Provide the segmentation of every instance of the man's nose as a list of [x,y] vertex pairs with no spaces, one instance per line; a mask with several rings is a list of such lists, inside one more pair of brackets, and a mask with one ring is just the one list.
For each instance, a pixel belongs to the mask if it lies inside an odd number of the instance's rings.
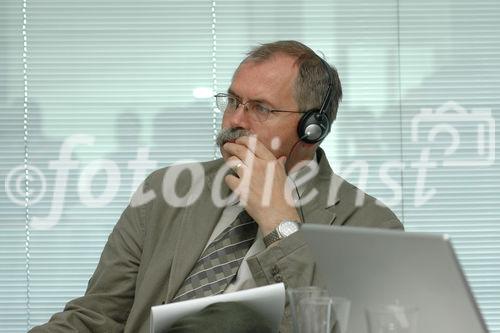
[[249,115],[244,104],[240,103],[234,112],[233,112],[229,115],[230,119],[229,120],[232,128],[243,128],[248,129],[249,127]]

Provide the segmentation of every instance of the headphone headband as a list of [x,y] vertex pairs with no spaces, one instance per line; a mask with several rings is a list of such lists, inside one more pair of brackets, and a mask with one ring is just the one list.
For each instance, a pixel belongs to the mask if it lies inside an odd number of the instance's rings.
[[318,56],[323,66],[324,67],[328,77],[328,88],[320,108],[319,111],[320,112],[324,113],[326,116],[329,107],[331,107],[332,94],[333,86],[333,78],[331,73],[331,69],[329,65],[325,60]]

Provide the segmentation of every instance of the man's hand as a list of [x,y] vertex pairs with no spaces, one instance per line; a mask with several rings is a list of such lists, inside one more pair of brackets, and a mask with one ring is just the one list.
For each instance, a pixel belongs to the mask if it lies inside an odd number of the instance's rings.
[[292,194],[295,185],[287,178],[285,167],[286,157],[282,156],[277,159],[265,146],[254,137],[245,136],[238,138],[234,143],[228,142],[222,147],[230,156],[226,161],[233,169],[237,175],[226,175],[225,181],[229,188],[237,195],[247,211],[259,225],[264,236],[271,232],[283,220],[301,221],[294,206]]

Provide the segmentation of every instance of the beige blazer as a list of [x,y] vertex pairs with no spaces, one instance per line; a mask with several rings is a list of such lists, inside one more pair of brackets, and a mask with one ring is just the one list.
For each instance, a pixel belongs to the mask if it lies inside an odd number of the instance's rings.
[[[156,198],[139,206],[129,205],[124,211],[109,237],[84,296],[68,302],[63,312],[55,314],[47,324],[31,329],[31,333],[48,332],[116,332],[145,333],[149,332],[150,307],[171,300],[201,254],[224,208],[217,207],[211,199],[211,192],[216,188],[214,180],[217,171],[223,164],[222,159],[201,164],[205,170],[204,179],[192,179],[187,171],[180,174],[177,182],[164,181],[168,168],[157,170],[146,179],[140,192],[149,193],[153,190]],[[401,223],[392,211],[333,173],[322,150],[318,148],[319,173],[306,187],[303,198],[312,190],[318,191],[315,199],[302,208],[306,223],[330,224],[386,228],[402,228]],[[269,248],[248,259],[248,263],[256,284],[260,286],[283,281],[288,288],[309,285],[320,285],[308,247],[297,233],[282,240],[275,246]],[[168,195],[174,188],[179,197],[185,196],[192,184],[199,184],[200,180],[204,183],[200,197],[187,207],[175,207],[162,198],[162,189]],[[280,332],[290,332],[290,315],[286,308]],[[221,186],[221,198],[229,194],[229,188]],[[356,205],[356,195],[365,197]]]

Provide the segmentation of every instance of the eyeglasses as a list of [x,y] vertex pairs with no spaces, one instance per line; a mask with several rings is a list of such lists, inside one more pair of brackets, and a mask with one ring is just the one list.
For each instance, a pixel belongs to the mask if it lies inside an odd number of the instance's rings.
[[272,113],[306,113],[299,111],[291,111],[270,109],[262,104],[262,103],[250,100],[245,103],[243,103],[236,97],[232,95],[224,93],[219,93],[214,96],[216,99],[216,105],[219,110],[226,113],[231,113],[236,111],[241,104],[246,112],[247,110],[251,118],[257,121],[262,122],[266,121]]

